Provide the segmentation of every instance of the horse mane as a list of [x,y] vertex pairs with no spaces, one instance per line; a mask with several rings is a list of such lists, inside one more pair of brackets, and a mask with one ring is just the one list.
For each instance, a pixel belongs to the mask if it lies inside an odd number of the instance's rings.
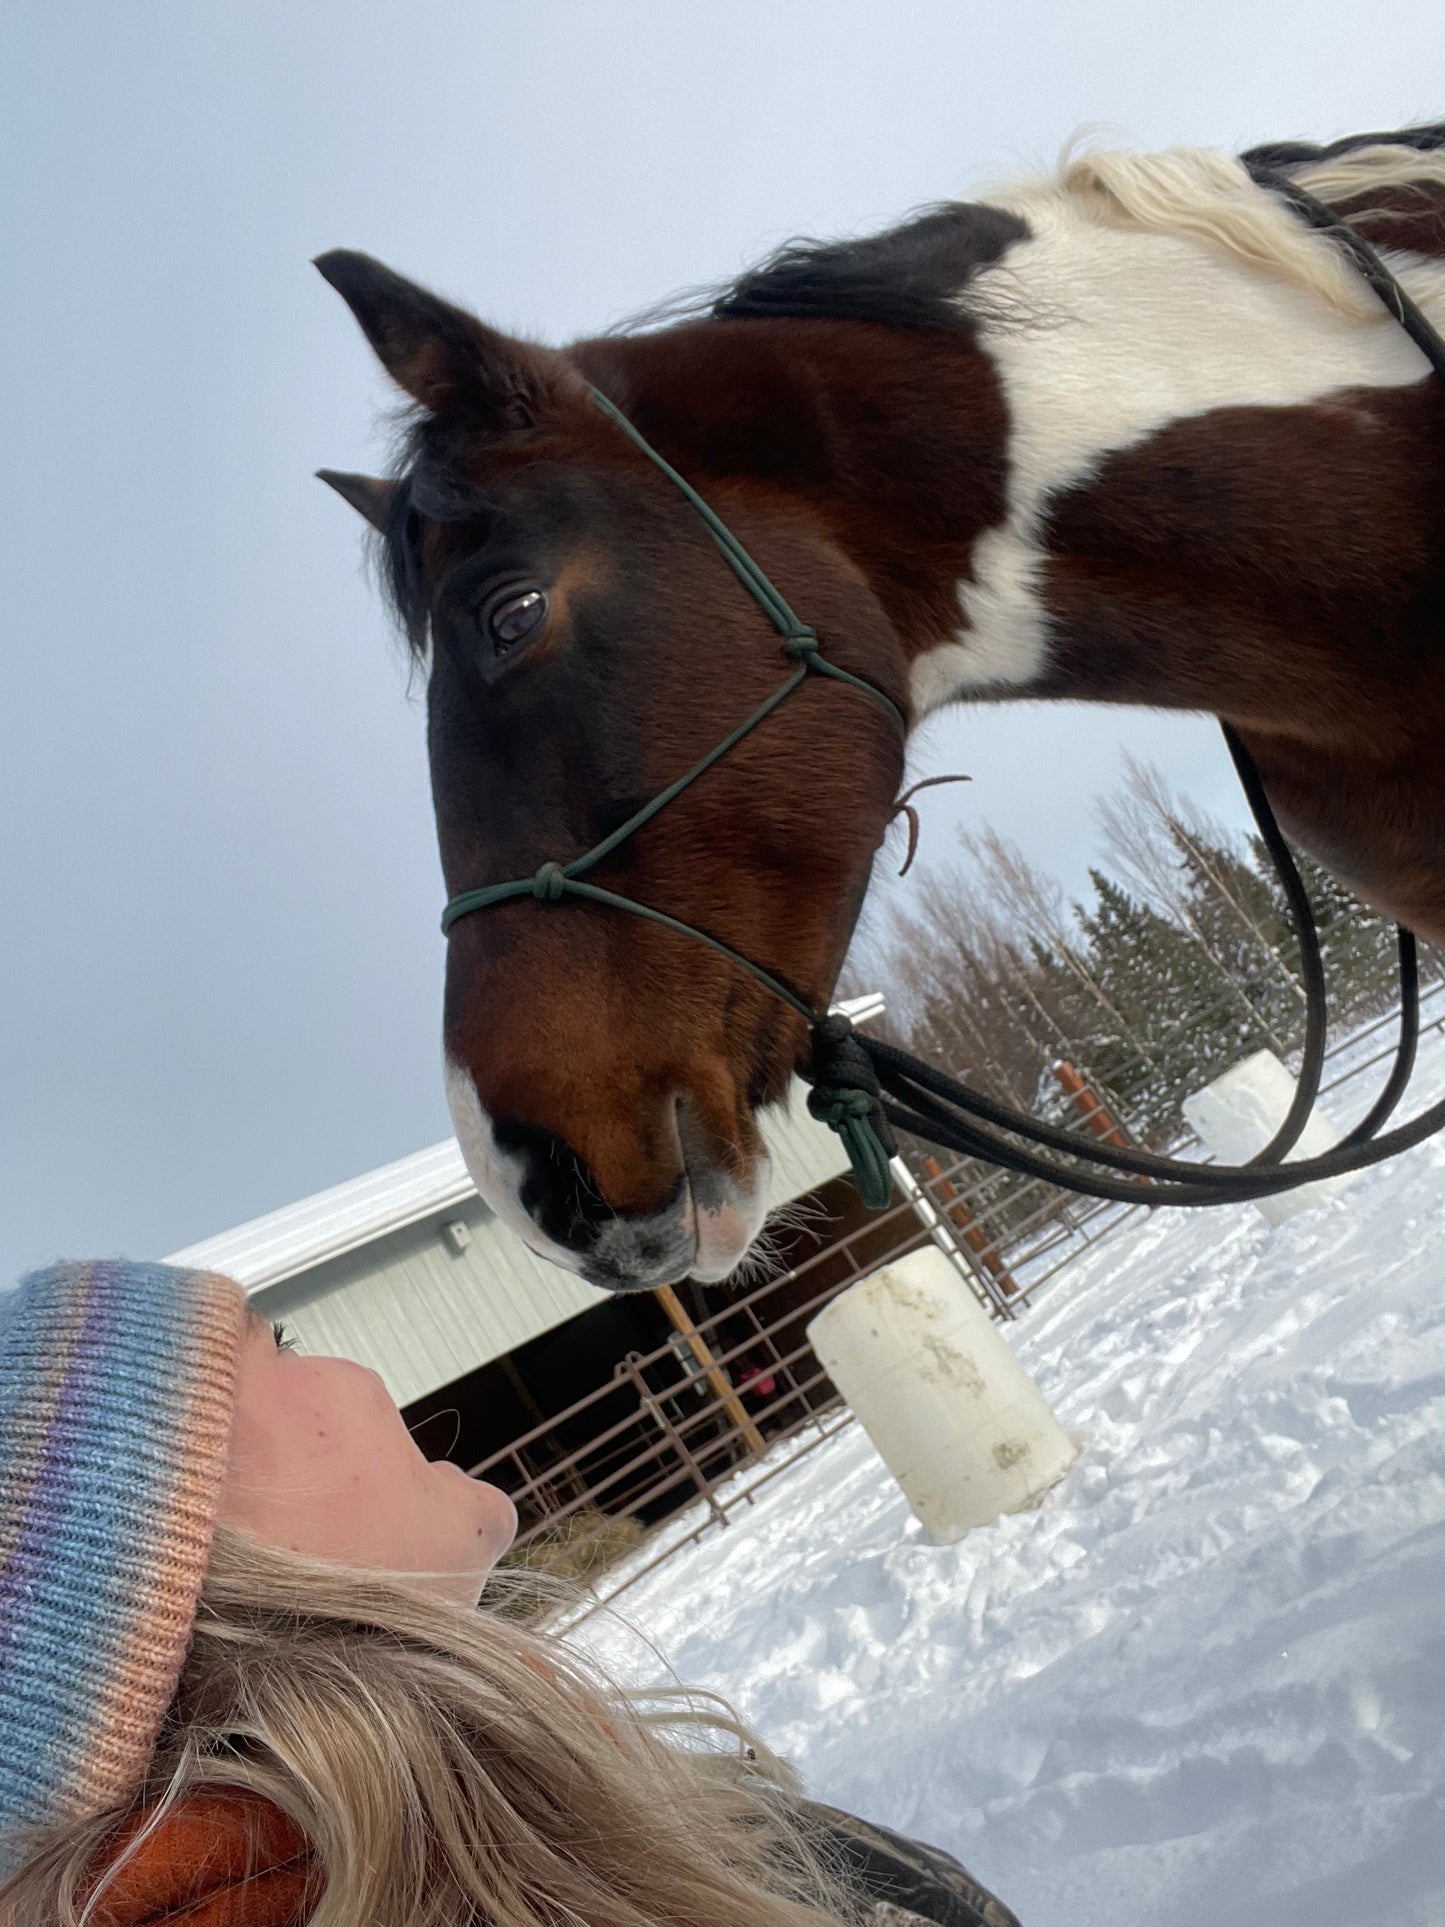
[[[1029,220],[1064,202],[1102,225],[1198,237],[1221,246],[1252,265],[1285,276],[1351,316],[1374,316],[1377,301],[1354,267],[1328,236],[1304,226],[1279,199],[1253,182],[1245,163],[1274,166],[1327,205],[1349,204],[1351,219],[1419,218],[1422,209],[1435,212],[1445,241],[1445,122],[1392,133],[1355,136],[1322,147],[1285,143],[1254,148],[1238,159],[1211,148],[1176,148],[1146,155],[1115,151],[1067,152],[1053,178],[999,197]],[[1401,281],[1424,300],[1438,289],[1438,273],[1416,289],[1408,262],[1396,268]]]
[[[1351,215],[1404,216],[1400,192],[1445,196],[1445,122],[1396,131],[1351,136],[1320,147],[1292,141],[1256,147],[1239,158],[1208,148],[1177,148],[1149,154],[1069,148],[1055,174],[1005,191],[989,202],[945,202],[922,210],[881,234],[844,240],[792,239],[725,288],[687,293],[620,324],[615,332],[628,334],[685,318],[853,320],[895,327],[966,328],[979,317],[994,277],[985,274],[1052,204],[1082,211],[1100,224],[1207,238],[1254,265],[1285,275],[1351,316],[1372,314],[1374,299],[1356,271],[1327,238],[1310,230],[1249,177],[1246,162],[1278,167],[1327,204],[1351,203]],[[1445,240],[1445,209],[1438,214]]]
[[976,273],[998,261],[1010,244],[1026,237],[1025,223],[1004,208],[980,203],[948,202],[924,209],[882,234],[840,241],[792,240],[710,300],[708,312],[719,319],[792,318],[861,321],[895,327],[965,327],[971,319],[957,298]]

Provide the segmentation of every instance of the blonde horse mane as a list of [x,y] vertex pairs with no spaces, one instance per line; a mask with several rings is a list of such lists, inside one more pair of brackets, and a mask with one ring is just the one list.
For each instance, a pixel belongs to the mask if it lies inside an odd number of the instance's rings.
[[[1241,161],[1217,149],[1174,148],[1147,155],[1108,149],[1082,151],[1071,142],[1053,178],[999,197],[1022,213],[1064,203],[1101,225],[1197,238],[1222,247],[1249,264],[1294,281],[1345,314],[1368,319],[1381,311],[1375,297],[1329,236],[1305,227],[1279,199],[1255,184]],[[1316,162],[1296,163],[1283,170],[1309,192],[1330,205],[1389,190],[1381,215],[1398,214],[1400,189],[1440,199],[1442,237],[1445,241],[1445,150],[1426,151],[1384,141]],[[1429,268],[1418,255],[1389,250],[1394,271],[1416,297],[1433,306],[1442,299],[1439,267]]]

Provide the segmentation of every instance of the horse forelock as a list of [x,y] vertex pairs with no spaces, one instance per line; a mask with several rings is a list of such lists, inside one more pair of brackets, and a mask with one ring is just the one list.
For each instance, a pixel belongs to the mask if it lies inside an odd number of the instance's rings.
[[484,497],[462,460],[462,444],[430,415],[418,414],[405,423],[400,454],[392,469],[394,488],[384,527],[378,533],[381,578],[387,601],[415,659],[423,660],[427,647],[429,611],[427,602],[423,550],[423,522],[460,522],[477,513]]

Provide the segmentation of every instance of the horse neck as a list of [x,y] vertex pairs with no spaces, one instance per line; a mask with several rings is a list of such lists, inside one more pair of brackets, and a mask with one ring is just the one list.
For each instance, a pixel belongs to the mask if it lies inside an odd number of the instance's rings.
[[[701,321],[646,336],[584,344],[578,361],[697,482],[752,480],[806,501],[887,608],[908,661],[917,716],[955,698],[1035,695],[1210,710],[1247,725],[1289,710],[1304,733],[1323,736],[1399,690],[1413,644],[1405,612],[1445,547],[1445,413],[1418,351],[1367,293],[1353,311],[1208,239],[1101,224],[1066,192],[1023,195],[1014,205],[1031,230],[960,299],[969,315],[958,329],[888,328],[844,320]],[[1416,259],[1410,289],[1445,320],[1445,269]],[[1376,645],[1362,672],[1360,637]]]
[[[959,695],[1024,693],[1213,710],[1245,722],[1279,718],[1283,701],[1306,731],[1336,729],[1361,697],[1360,639],[1373,636],[1381,651],[1363,672],[1376,691],[1412,650],[1407,609],[1436,571],[1445,538],[1445,408],[1418,350],[1365,291],[1353,312],[1212,240],[1102,224],[1065,193],[1015,203],[1031,227],[994,279],[1008,294],[989,314],[990,278],[980,283],[979,346],[997,374],[1008,414],[1007,512],[974,545],[971,577],[959,582],[960,633],[916,662],[912,690],[920,713]],[[1417,260],[1405,269],[1413,291],[1445,324],[1445,268]]]

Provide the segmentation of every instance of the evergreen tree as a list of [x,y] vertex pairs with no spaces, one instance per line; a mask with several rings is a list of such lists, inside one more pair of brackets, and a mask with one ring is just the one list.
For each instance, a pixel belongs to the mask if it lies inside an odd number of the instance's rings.
[[[1295,859],[1314,912],[1331,1011],[1332,1029],[1338,1030],[1352,1022],[1388,1009],[1397,987],[1397,940],[1394,924],[1365,905],[1341,882],[1304,850],[1294,850]],[[1255,858],[1274,904],[1282,952],[1298,974],[1299,954],[1283,893],[1262,842],[1252,839]]]
[[1303,1030],[1304,1002],[1291,957],[1284,946],[1286,933],[1279,923],[1278,904],[1258,871],[1224,840],[1211,840],[1172,817],[1168,826],[1176,850],[1184,912],[1189,925],[1218,970],[1221,983],[1240,1008],[1250,1051],[1268,1047],[1281,1054],[1293,1047]]
[[1114,1037],[1100,1038],[1093,1048],[1106,1073],[1153,1135],[1175,1123],[1181,1098],[1207,1081],[1216,1069],[1257,1047],[1257,1025],[1222,984],[1220,969],[1198,937],[1134,897],[1115,880],[1094,869],[1095,906],[1079,914],[1092,970],[1123,1021]]

